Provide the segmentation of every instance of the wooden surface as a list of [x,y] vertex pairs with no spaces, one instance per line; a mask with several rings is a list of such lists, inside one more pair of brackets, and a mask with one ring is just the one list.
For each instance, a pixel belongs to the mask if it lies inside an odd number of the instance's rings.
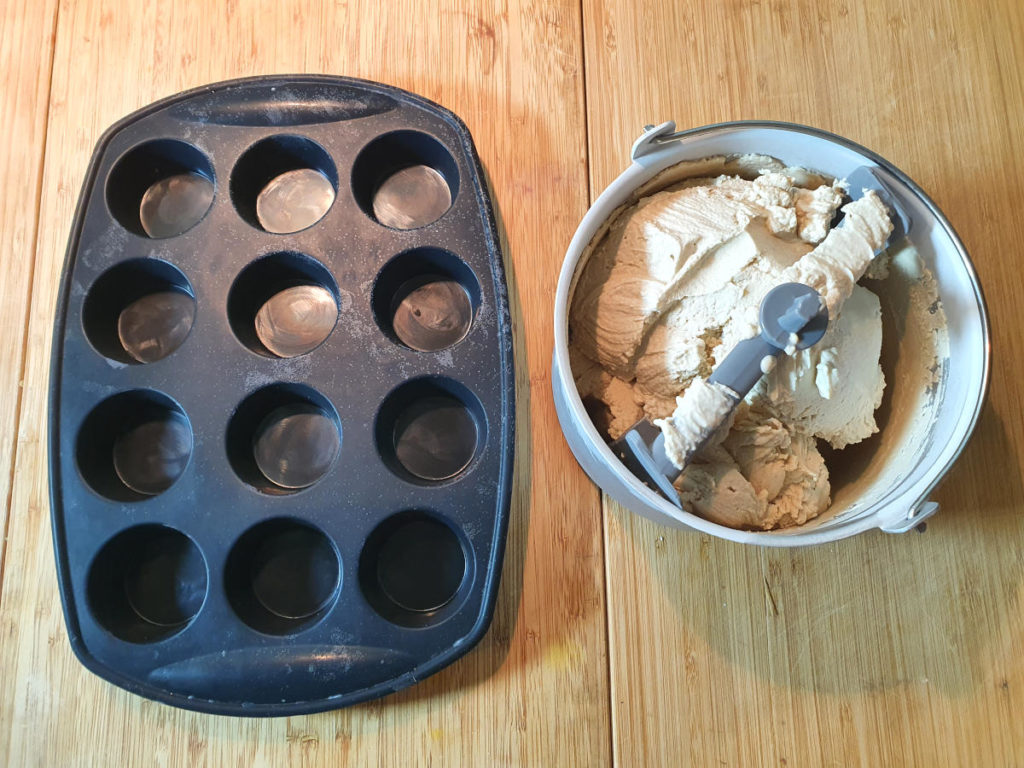
[[[0,150],[0,288],[5,302],[0,307],[0,483],[6,519],[0,590],[0,758],[10,765],[643,765],[905,765],[1024,766],[1024,608],[1020,603],[1024,568],[1024,411],[1019,380],[1024,373],[1020,195],[1024,149],[1024,19],[1018,2],[836,2],[615,0],[605,3],[342,3],[67,0],[61,4],[9,0],[0,7],[0,102],[8,139]],[[45,454],[46,391],[53,305],[73,208],[94,142],[111,121],[153,100],[204,82],[251,74],[303,71],[356,75],[415,90],[457,111],[469,125],[492,184],[505,241],[516,333],[519,435],[515,503],[495,624],[478,649],[432,679],[387,699],[336,712],[277,720],[244,720],[191,714],[133,697],[93,677],[73,658],[63,629],[50,542]],[[564,248],[589,202],[625,165],[629,145],[644,123],[673,119],[682,127],[739,118],[789,119],[833,130],[879,151],[919,181],[951,219],[971,252],[990,303],[995,354],[990,397],[975,438],[936,497],[943,507],[923,535],[868,534],[812,550],[766,551],[654,526],[604,502],[574,462],[560,435],[550,396],[551,301]]]
[[[18,419],[21,407],[27,320],[40,207],[41,183],[57,0],[5,0],[0,31],[0,123],[6,130],[4,148],[0,153],[0,179],[3,185],[0,200],[0,359],[0,445],[0,531],[5,532],[10,503]],[[0,586],[2,590],[6,545],[6,536],[0,542]]]
[[[1014,0],[987,5],[914,2],[848,3],[811,0],[722,4],[716,0],[673,3],[669,17],[657,1],[583,3],[592,189],[601,190],[621,171],[625,148],[642,123],[674,118],[681,127],[754,117],[812,124],[858,141],[893,161],[924,187],[951,219],[973,257],[991,309],[994,357],[990,398],[973,441],[936,496],[942,507],[923,535],[865,534],[831,546],[799,550],[761,550],[699,535],[664,530],[607,502],[605,528],[614,757],[619,764],[672,765],[682,753],[699,765],[1024,766],[1024,608],[1020,603],[1024,564],[1024,416],[1020,385],[1024,286],[1019,258],[1024,222],[1012,209],[1024,174],[1024,94],[1019,73],[1024,61],[1022,5]],[[627,90],[601,87],[616,81],[636,84]]]

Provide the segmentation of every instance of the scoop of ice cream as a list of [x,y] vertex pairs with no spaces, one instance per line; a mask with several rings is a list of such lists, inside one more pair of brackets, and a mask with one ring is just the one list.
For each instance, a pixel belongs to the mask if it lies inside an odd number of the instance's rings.
[[832,317],[827,333],[818,344],[789,356],[781,356],[777,366],[756,384],[749,397],[750,401],[806,433],[826,440],[836,449],[859,442],[878,431],[874,413],[881,403],[885,382],[879,361],[882,338],[881,310],[878,298],[869,290],[858,285],[854,287],[838,315]]
[[811,243],[818,243],[826,237],[831,221],[843,198],[843,190],[841,182],[830,186],[822,185],[812,190],[798,187],[794,190],[795,200],[795,210],[798,222],[798,231],[802,240]]
[[[750,181],[736,177],[720,177],[704,185],[662,192],[640,201],[633,210],[618,219],[592,255],[575,288],[570,313],[574,346],[613,375],[625,380],[634,378],[637,358],[658,319],[670,311],[674,319],[687,318],[684,333],[692,338],[722,322],[743,303],[756,307],[769,284],[759,296],[750,297],[752,272],[780,273],[808,250],[807,244],[796,238],[799,221],[791,178],[774,171]],[[822,204],[816,210],[806,209],[802,218],[809,233],[820,227],[813,222],[830,220],[835,209]],[[700,298],[699,306],[675,307],[687,298]],[[675,383],[674,394],[683,388]],[[749,325],[741,330],[749,336]]]
[[785,525],[802,524],[818,514],[830,504],[828,470],[813,438],[758,410],[741,406],[727,435],[721,443],[702,452],[676,482],[684,505],[707,519],[732,527],[765,530]]
[[[580,397],[595,423],[610,434],[621,435],[643,417],[643,411],[635,399],[633,385],[611,375],[598,364],[570,347],[570,362]],[[599,407],[601,413],[594,413]]]

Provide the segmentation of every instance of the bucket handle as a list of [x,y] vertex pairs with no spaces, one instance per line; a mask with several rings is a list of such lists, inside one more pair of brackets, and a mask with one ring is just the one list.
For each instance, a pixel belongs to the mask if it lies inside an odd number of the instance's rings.
[[884,523],[879,526],[880,530],[893,534],[903,533],[923,525],[924,521],[938,511],[940,505],[936,502],[925,500],[913,507],[907,515]]
[[667,121],[657,125],[644,125],[644,132],[634,143],[631,150],[631,158],[634,162],[647,155],[656,152],[660,145],[678,140],[684,132],[676,132],[676,125],[674,121]]

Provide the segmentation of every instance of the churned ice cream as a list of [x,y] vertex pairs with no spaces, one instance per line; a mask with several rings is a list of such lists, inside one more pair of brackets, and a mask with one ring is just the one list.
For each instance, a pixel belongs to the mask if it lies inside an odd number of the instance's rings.
[[729,403],[705,380],[738,341],[758,335],[758,308],[767,291],[784,282],[800,282],[817,289],[829,309],[828,333],[814,346],[766,363],[763,378],[685,469],[676,484],[685,508],[716,522],[740,528],[767,529],[803,523],[827,509],[830,503],[829,470],[820,448],[843,449],[876,433],[875,411],[881,402],[885,383],[881,367],[882,323],[879,297],[858,283],[862,277],[885,278],[887,267],[884,245],[892,229],[889,213],[874,192],[853,190],[853,202],[842,180],[831,180],[802,169],[787,168],[771,158],[747,156],[735,162],[713,157],[688,169],[677,170],[677,183],[640,199],[611,219],[609,227],[595,239],[576,278],[569,315],[571,363],[580,395],[611,440],[642,418],[652,419],[663,430],[668,457],[681,466],[683,450],[703,419],[717,420]]

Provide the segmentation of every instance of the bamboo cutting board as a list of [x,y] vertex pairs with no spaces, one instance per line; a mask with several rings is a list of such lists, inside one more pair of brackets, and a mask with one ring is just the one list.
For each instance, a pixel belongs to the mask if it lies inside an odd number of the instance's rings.
[[[1012,0],[976,6],[965,1],[609,0],[605,2],[363,2],[118,0],[9,1],[0,6],[0,103],[9,138],[0,151],[0,323],[0,484],[4,541],[0,551],[0,761],[10,765],[433,765],[1024,766],[1024,607],[1024,401],[1019,384],[1024,356],[1024,279],[1018,265],[1024,220],[1017,212],[1024,169],[1024,7]],[[305,71],[366,77],[419,92],[454,110],[469,124],[492,186],[507,259],[516,338],[519,434],[515,494],[504,573],[494,624],[478,649],[435,677],[393,697],[341,711],[279,720],[246,720],[197,715],[135,698],[93,677],[73,657],[64,632],[50,543],[45,434],[50,332],[68,228],[91,149],[105,126],[134,109],[190,86],[242,75]],[[649,524],[602,498],[574,462],[560,434],[550,396],[551,311],[558,268],[572,232],[591,201],[627,164],[628,149],[644,124],[673,118],[681,128],[740,118],[791,120],[829,129],[877,150],[918,181],[952,220],[975,261],[992,313],[994,357],[991,392],[974,440],[936,497],[943,507],[922,535],[869,534],[810,550],[765,551]]]

